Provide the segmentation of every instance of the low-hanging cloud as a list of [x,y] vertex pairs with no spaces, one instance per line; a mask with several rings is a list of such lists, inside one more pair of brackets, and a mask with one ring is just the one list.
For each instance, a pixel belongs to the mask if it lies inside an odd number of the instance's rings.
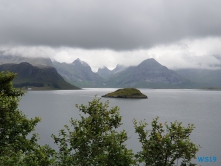
[[105,66],[111,69],[115,68],[117,64],[128,66],[132,66],[137,65],[144,60],[149,58],[153,58],[163,65],[171,69],[190,68],[216,69],[220,69],[221,65],[221,46],[221,38],[207,38],[203,39],[191,40],[186,40],[180,41],[176,43],[165,45],[160,45],[153,47],[149,49],[141,49],[125,51],[118,51],[107,49],[99,49],[87,50],[78,48],[64,47],[55,48],[51,47],[33,46],[4,47],[0,47],[0,54],[5,55],[17,55],[31,57],[49,57],[60,62],[70,63],[79,58],[84,61],[88,63],[91,67],[93,71],[97,71],[97,69]]

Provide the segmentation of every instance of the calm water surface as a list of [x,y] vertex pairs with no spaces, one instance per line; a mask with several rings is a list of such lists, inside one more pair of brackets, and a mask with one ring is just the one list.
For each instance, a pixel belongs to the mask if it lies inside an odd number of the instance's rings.
[[[120,108],[120,112],[123,118],[123,125],[121,128],[126,130],[130,138],[127,143],[128,147],[134,150],[134,152],[139,151],[141,147],[138,141],[137,136],[134,132],[134,129],[132,121],[135,117],[138,121],[146,119],[149,125],[154,117],[159,116],[159,122],[172,122],[176,120],[181,121],[185,127],[189,123],[193,123],[196,127],[191,135],[191,140],[202,147],[196,156],[217,156],[217,162],[211,163],[200,163],[196,160],[197,165],[221,165],[221,91],[188,90],[162,90],[140,89],[142,93],[147,95],[149,99],[122,99],[102,98],[102,101],[110,100],[110,107],[117,106]],[[69,121],[71,117],[78,119],[79,115],[78,109],[75,106],[75,104],[86,104],[93,99],[96,94],[99,97],[117,89],[83,89],[85,90],[65,91],[29,91],[21,100],[19,108],[21,110],[30,118],[37,116],[41,117],[42,121],[37,125],[36,130],[40,135],[40,144],[48,144],[56,149],[50,134],[58,135],[58,131],[66,124],[70,124]]]

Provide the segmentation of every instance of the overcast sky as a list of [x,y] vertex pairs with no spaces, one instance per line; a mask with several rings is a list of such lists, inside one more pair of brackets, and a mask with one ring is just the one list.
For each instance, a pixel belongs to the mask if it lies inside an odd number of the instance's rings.
[[148,58],[155,58],[157,61],[171,69],[178,68],[209,68],[213,69],[221,67],[221,0],[0,0],[0,52],[5,55],[41,56],[55,59],[61,62],[71,62],[78,58],[88,63],[94,71],[103,66],[113,69],[117,64],[136,65]]

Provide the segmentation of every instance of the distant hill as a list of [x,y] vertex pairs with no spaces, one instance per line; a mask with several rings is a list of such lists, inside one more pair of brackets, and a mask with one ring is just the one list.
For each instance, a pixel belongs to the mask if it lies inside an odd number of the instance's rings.
[[54,67],[46,66],[42,67],[37,67],[30,64],[26,62],[23,62],[19,64],[6,64],[0,65],[0,71],[10,71],[16,73],[17,73],[17,77],[13,80],[13,83],[15,87],[26,88],[31,88],[35,90],[61,90],[79,89],[79,88],[68,83],[64,81],[64,80],[58,73]]
[[102,78],[99,74],[95,73],[92,71],[90,66],[85,62],[80,60],[81,59],[76,59],[76,60],[69,64],[67,63],[62,63],[55,61],[53,61],[53,65],[57,70],[60,75],[68,82],[77,86],[82,87],[88,87],[92,88],[97,87],[103,87],[104,78]]
[[97,72],[97,73],[104,78],[106,78],[110,77],[110,76],[115,74],[126,69],[128,67],[126,67],[122,65],[117,65],[115,69],[111,70],[110,71],[107,67],[99,68]]
[[137,66],[128,67],[128,68],[111,76],[106,82],[106,86],[109,87],[130,87],[149,88],[178,88],[191,87],[192,82],[179,75],[173,71],[160,64],[154,59],[147,59],[142,62]]
[[99,68],[97,72],[100,76],[104,78],[108,78],[111,74],[112,73],[111,70],[110,70],[106,67],[102,67],[104,68]]
[[180,70],[175,70],[175,72],[184,77],[200,85],[200,87],[208,88],[215,87],[221,88],[221,69],[217,70],[201,69],[178,69]]

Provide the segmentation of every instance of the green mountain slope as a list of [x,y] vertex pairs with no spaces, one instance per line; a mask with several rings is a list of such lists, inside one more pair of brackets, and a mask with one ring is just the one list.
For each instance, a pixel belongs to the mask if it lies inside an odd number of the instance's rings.
[[18,74],[18,75],[13,81],[13,83],[15,87],[26,88],[31,88],[35,90],[62,90],[75,89],[79,89],[79,88],[68,83],[64,81],[64,80],[57,72],[55,68],[47,66],[41,67],[32,66],[32,65],[26,62],[23,62],[19,64],[6,64],[0,65],[0,71],[10,71]]

